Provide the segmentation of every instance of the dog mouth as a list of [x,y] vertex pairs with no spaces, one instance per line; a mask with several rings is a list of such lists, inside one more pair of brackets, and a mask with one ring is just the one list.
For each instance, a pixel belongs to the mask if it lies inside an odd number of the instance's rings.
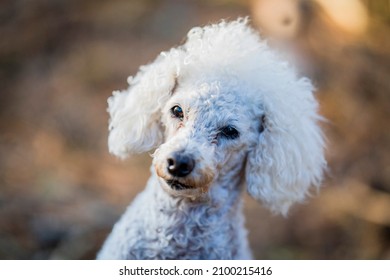
[[187,185],[178,181],[179,180],[166,180],[166,183],[174,190],[184,190],[193,189],[193,187],[189,185]]

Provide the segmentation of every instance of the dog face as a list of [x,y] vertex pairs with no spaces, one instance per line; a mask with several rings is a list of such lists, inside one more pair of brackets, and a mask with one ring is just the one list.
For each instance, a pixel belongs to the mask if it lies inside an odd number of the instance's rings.
[[163,144],[158,148],[154,154],[153,164],[162,186],[167,192],[175,196],[182,196],[194,199],[207,197],[211,185],[223,185],[234,180],[240,176],[244,168],[246,155],[250,147],[254,147],[257,136],[260,118],[255,115],[260,113],[256,106],[251,106],[251,102],[244,97],[231,86],[229,81],[222,79],[207,81],[201,81],[201,77],[189,77],[188,81],[177,81],[175,88],[162,110],[162,122],[165,129],[165,139]]
[[131,153],[140,153],[155,149],[153,164],[163,188],[172,195],[196,198],[213,191],[212,185],[222,186],[229,182],[239,185],[241,178],[246,184],[248,193],[274,212],[285,214],[291,205],[304,200],[312,185],[319,187],[326,164],[324,157],[324,139],[317,121],[321,119],[317,112],[318,106],[313,94],[313,87],[308,79],[297,77],[296,72],[275,54],[248,25],[246,20],[241,19],[229,23],[223,22],[202,28],[194,28],[188,33],[187,40],[183,45],[160,54],[154,62],[141,68],[134,78],[129,78],[129,89],[114,93],[108,101],[110,118],[109,151],[123,159]]

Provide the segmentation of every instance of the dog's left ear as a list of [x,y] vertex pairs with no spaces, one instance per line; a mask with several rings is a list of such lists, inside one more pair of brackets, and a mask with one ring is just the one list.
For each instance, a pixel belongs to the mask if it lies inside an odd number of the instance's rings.
[[264,111],[256,145],[248,154],[246,169],[246,180],[248,193],[274,212],[286,215],[289,208],[294,203],[303,201],[312,185],[317,186],[321,183],[326,162],[324,158],[324,140],[318,122],[321,118],[317,115],[317,102],[312,94],[313,88],[308,79],[301,79],[296,81],[295,85],[289,85],[288,92],[280,94],[267,103],[267,97],[264,97]]
[[134,78],[129,78],[129,87],[127,90],[114,92],[112,97],[108,98],[108,111],[110,115],[108,144],[110,153],[122,158],[124,158],[133,153],[140,153],[148,151],[160,145],[163,139],[163,129],[160,121],[162,108],[171,95],[172,91],[176,86],[178,74],[180,66],[178,65],[182,52],[176,48],[170,51],[161,53],[154,62],[142,67]]

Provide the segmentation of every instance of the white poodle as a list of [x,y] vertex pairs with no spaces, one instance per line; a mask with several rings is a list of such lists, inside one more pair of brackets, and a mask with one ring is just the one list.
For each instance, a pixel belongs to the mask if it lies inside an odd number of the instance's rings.
[[245,187],[249,194],[274,212],[285,214],[293,203],[303,201],[311,186],[319,186],[326,163],[324,157],[324,141],[318,122],[321,118],[317,113],[318,104],[313,96],[313,87],[308,79],[298,77],[293,69],[279,58],[247,23],[248,19],[239,19],[232,22],[225,22],[191,30],[184,44],[167,52],[162,52],[153,63],[141,67],[137,75],[128,79],[129,86],[127,90],[115,92],[108,101],[110,118],[109,151],[122,159],[133,153],[147,152],[157,147],[153,155],[152,174],[144,191],[138,195],[115,226],[98,255],[100,259],[251,259],[242,210],[242,193]]

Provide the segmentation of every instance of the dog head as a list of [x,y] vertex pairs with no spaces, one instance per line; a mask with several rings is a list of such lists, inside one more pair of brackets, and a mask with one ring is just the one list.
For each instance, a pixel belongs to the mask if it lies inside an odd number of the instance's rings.
[[318,125],[317,103],[313,95],[313,87],[308,79],[297,77],[294,70],[281,60],[258,36],[248,25],[246,18],[229,23],[223,22],[201,28],[195,28],[190,31],[184,44],[167,52],[161,53],[153,63],[142,67],[135,77],[129,79],[129,89],[115,93],[109,100],[110,125],[109,144],[110,152],[122,158],[132,153],[140,153],[156,148],[153,163],[162,187],[172,195],[190,197],[198,197],[210,192],[212,186],[226,185],[230,182],[240,183],[240,178],[245,178],[248,193],[273,211],[285,214],[291,205],[304,199],[311,185],[319,186],[325,165],[323,136]]

